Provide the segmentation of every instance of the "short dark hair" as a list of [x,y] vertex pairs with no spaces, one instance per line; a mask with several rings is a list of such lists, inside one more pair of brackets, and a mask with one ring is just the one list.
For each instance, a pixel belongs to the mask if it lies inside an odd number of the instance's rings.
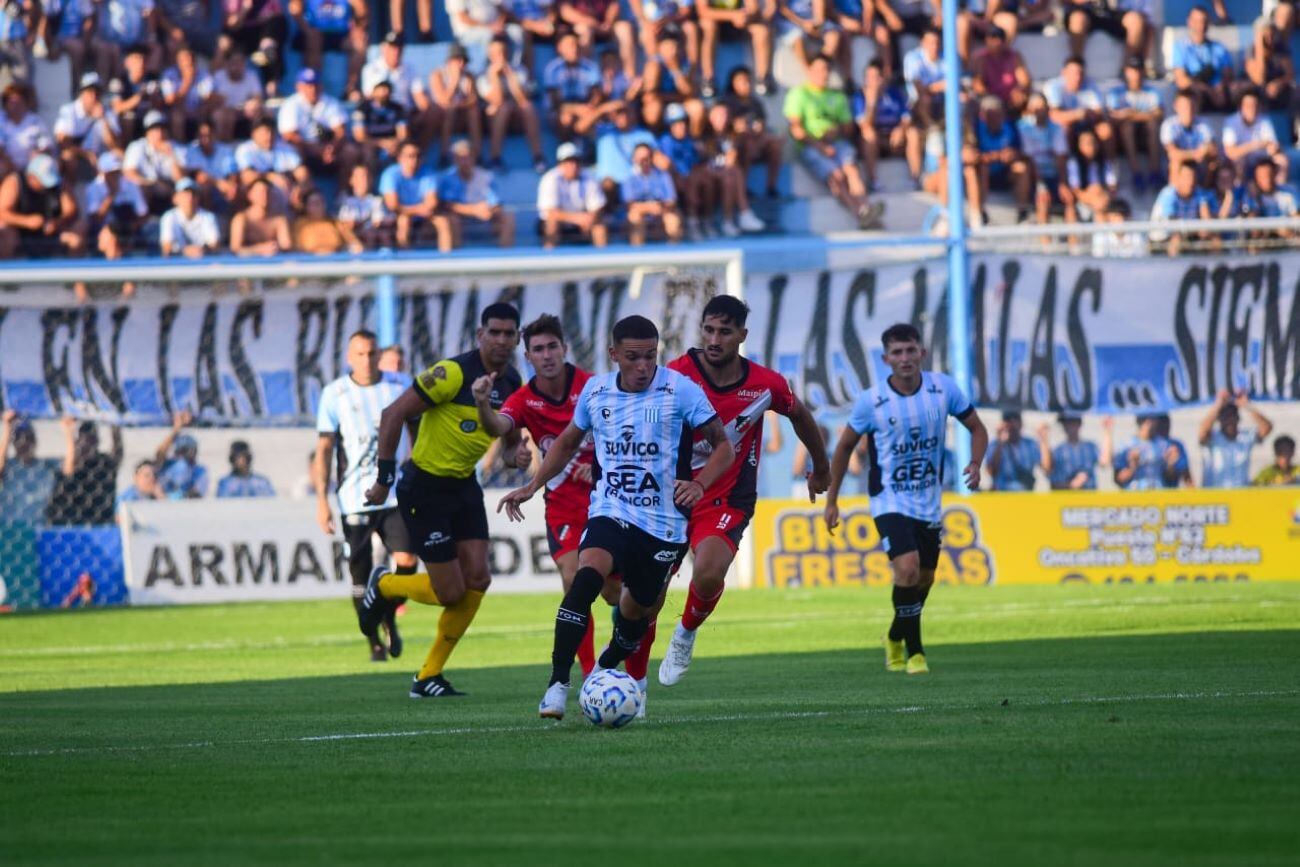
[[1199,172],[1199,165],[1195,160],[1185,159],[1179,163],[1178,167],[1179,171],[1186,169],[1190,169],[1195,172]]
[[348,336],[348,342],[354,339],[361,338],[374,342],[378,342],[377,336],[374,332],[367,329],[358,329]]
[[139,472],[142,468],[148,467],[156,469],[154,460],[149,459],[145,459],[138,462],[135,466],[133,472]]
[[1076,64],[1082,68],[1086,68],[1086,63],[1084,58],[1080,55],[1070,55],[1065,61],[1064,66],[1074,65]]
[[508,302],[495,302],[484,308],[480,317],[480,325],[486,327],[490,319],[509,320],[514,322],[517,328],[520,323],[520,314],[517,308]]
[[708,301],[703,310],[702,319],[713,317],[721,318],[739,327],[745,326],[750,308],[742,299],[728,295],[717,295]]
[[612,332],[613,343],[618,343],[629,339],[634,340],[649,339],[658,340],[659,334],[657,327],[650,319],[639,315],[631,315],[619,320],[614,326]]
[[882,345],[887,349],[891,343],[899,343],[914,342],[918,344],[922,342],[919,330],[909,323],[895,323],[887,328],[881,335]]
[[815,63],[822,62],[829,66],[833,66],[834,62],[834,59],[825,53],[818,53],[811,58],[808,62],[809,67],[810,66]]
[[528,324],[523,328],[522,333],[525,349],[529,349],[529,342],[534,337],[545,335],[555,336],[561,343],[565,343],[562,325],[558,317],[552,314],[543,314]]
[[251,448],[248,442],[244,440],[233,440],[230,445],[230,459],[233,463],[234,458],[239,454],[243,454],[252,455]]
[[1296,442],[1291,436],[1283,434],[1277,437],[1273,444],[1273,450],[1275,455],[1279,455],[1284,451],[1290,451],[1294,454]]
[[867,68],[874,68],[879,72],[883,73],[884,69],[883,60],[879,57],[874,57],[867,63]]
[[1186,99],[1192,102],[1195,107],[1197,98],[1196,94],[1189,89],[1181,89],[1176,92],[1174,99],[1176,100],[1181,98]]

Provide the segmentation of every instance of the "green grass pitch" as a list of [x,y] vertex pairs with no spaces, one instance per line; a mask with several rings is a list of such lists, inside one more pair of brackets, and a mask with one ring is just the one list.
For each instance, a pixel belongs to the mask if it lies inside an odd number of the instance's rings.
[[1300,584],[937,588],[925,613],[930,677],[887,674],[878,644],[889,604],[884,590],[731,591],[699,638],[695,665],[681,685],[665,690],[651,679],[648,720],[619,731],[596,730],[572,707],[562,724],[539,721],[535,708],[545,685],[555,598],[490,596],[447,671],[465,699],[411,701],[405,691],[431,637],[436,612],[412,605],[404,618],[407,656],[380,666],[367,662],[347,601],[43,614],[0,618],[0,864],[358,864],[840,864],[1228,865],[1295,864],[1300,857]]

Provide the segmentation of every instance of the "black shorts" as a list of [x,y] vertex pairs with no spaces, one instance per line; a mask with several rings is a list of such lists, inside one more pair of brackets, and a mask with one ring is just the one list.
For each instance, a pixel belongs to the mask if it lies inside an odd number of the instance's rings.
[[1121,40],[1125,38],[1126,33],[1122,20],[1126,12],[1106,6],[1092,3],[1082,4],[1068,3],[1065,7],[1065,19],[1067,23],[1070,15],[1077,11],[1083,12],[1089,21],[1089,32],[1102,32]]
[[416,552],[424,563],[446,563],[457,559],[457,542],[490,538],[483,492],[474,476],[464,479],[437,477],[423,472],[408,463],[404,467],[397,491],[399,509],[407,527]]
[[393,553],[414,553],[407,524],[401,517],[397,508],[391,508],[344,515],[341,520],[346,547],[346,553],[350,564],[361,563],[367,573],[373,565],[373,554],[372,535],[378,533],[386,548]]
[[650,607],[655,604],[687,550],[687,542],[676,543],[664,541],[627,522],[602,516],[589,519],[580,543],[580,551],[590,548],[598,548],[609,552],[613,559],[613,573],[621,573],[624,586],[636,602],[644,607]]
[[882,546],[891,561],[900,556],[914,551],[918,552],[921,570],[932,570],[937,566],[941,545],[941,523],[923,521],[898,513],[888,513],[873,518],[882,539]]

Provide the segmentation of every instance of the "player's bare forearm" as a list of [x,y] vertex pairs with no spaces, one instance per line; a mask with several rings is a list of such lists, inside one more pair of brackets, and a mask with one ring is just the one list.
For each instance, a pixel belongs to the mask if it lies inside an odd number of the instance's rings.
[[546,483],[563,471],[579,448],[585,436],[585,432],[571,423],[553,442],[535,476],[528,486],[534,493],[544,487]]
[[[476,402],[476,407],[481,425],[486,433],[494,437],[505,437],[515,429],[512,421],[494,410],[487,401]],[[518,437],[517,433],[515,438],[517,446]]]
[[986,427],[975,411],[962,422],[971,434],[971,452],[972,462],[983,464],[987,451],[989,442],[989,435]]
[[798,438],[803,444],[813,464],[813,473],[829,472],[829,465],[826,447],[822,434],[812,414],[802,402],[797,402],[789,417],[791,424]]
[[312,481],[318,500],[327,502],[328,497],[329,465],[333,449],[333,443],[331,435],[321,434],[318,438],[316,451],[312,466]]
[[846,426],[840,436],[831,460],[830,475],[830,481],[827,493],[827,503],[832,505],[836,502],[851,459],[860,437],[852,428]]

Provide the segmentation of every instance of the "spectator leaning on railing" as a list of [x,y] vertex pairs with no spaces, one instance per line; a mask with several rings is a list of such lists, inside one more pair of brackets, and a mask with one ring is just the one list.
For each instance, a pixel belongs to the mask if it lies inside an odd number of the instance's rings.
[[[1264,441],[1272,431],[1272,422],[1251,406],[1246,390],[1240,390],[1234,395],[1225,389],[1219,392],[1214,403],[1200,424],[1198,435],[1203,460],[1202,487],[1227,488],[1245,487],[1250,484],[1249,467],[1251,455],[1255,445]],[[1249,416],[1254,426],[1242,426],[1241,421],[1242,412]]]
[[1257,486],[1290,485],[1300,484],[1300,468],[1294,461],[1296,446],[1295,440],[1287,435],[1280,435],[1273,442],[1274,461],[1255,476],[1253,484]]
[[243,440],[236,440],[231,443],[229,457],[231,472],[219,480],[216,491],[216,498],[236,498],[275,497],[274,487],[266,477],[252,472],[253,456],[249,444]]

